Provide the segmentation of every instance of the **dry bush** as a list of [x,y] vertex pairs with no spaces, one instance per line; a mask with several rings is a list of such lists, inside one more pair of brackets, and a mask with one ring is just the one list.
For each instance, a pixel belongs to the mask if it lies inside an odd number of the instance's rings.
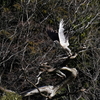
[[[27,75],[27,77],[31,82],[35,83],[37,79],[36,76],[37,75],[39,71],[39,67],[40,63],[48,62],[48,63],[54,67],[56,66],[58,67],[66,64],[70,67],[76,67],[79,72],[78,76],[74,82],[72,82],[69,86],[65,85],[64,92],[72,92],[80,90],[82,88],[87,89],[85,90],[87,91],[69,95],[64,95],[58,98],[61,100],[66,100],[64,99],[73,100],[99,100],[100,98],[100,83],[99,85],[100,77],[100,67],[99,69],[100,63],[100,21],[99,23],[100,17],[100,1],[98,0],[62,0],[26,0],[21,0],[11,3],[13,4],[8,4],[6,1],[1,3],[0,7],[1,13],[0,22],[0,63],[0,85],[3,87],[9,88],[11,90],[16,91],[19,93],[25,90],[31,89],[35,87],[31,84],[26,81],[24,72],[24,70]],[[75,59],[67,62],[61,61],[59,63],[55,62],[56,63],[53,62],[59,58],[59,57],[64,55],[65,53],[64,51],[59,49],[59,47],[55,46],[52,48],[53,43],[48,36],[46,32],[46,28],[48,25],[52,27],[56,30],[58,30],[58,28],[59,22],[61,18],[63,18],[65,22],[65,33],[68,33],[70,36],[70,48],[71,48],[73,52],[80,47],[84,45],[86,45],[87,49],[82,53],[80,53],[78,57]],[[52,81],[52,79],[47,80],[44,76],[43,80],[39,86],[41,86],[50,84],[54,84],[57,82]],[[23,98],[26,100],[34,98],[33,96],[31,97]],[[55,100],[59,100],[56,97]],[[56,80],[56,78],[53,79]]]

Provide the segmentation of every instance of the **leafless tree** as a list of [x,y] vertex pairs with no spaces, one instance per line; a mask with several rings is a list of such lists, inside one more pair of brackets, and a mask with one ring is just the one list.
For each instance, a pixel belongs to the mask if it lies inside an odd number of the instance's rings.
[[[69,85],[64,85],[64,88],[58,93],[59,95],[51,98],[57,100],[57,96],[62,100],[66,99],[73,100],[81,100],[79,99],[88,100],[98,100],[100,97],[100,88],[99,90],[100,84],[99,85],[100,77],[100,48],[100,21],[99,23],[100,17],[100,1],[98,0],[42,0],[20,0],[13,2],[11,8],[8,3],[4,2],[0,3],[0,11],[1,9],[0,16],[1,14],[0,21],[0,77],[0,86],[1,86],[0,90],[7,90],[2,87],[5,87],[13,91],[17,91],[19,93],[31,89],[39,92],[38,89],[40,89],[40,95],[42,90],[41,86],[46,86],[50,85],[51,87],[54,86],[52,90],[54,90],[55,86],[64,79],[64,77],[60,78],[63,75],[59,74],[59,69],[61,72],[61,68],[67,65],[68,68],[76,68],[78,72],[76,79]],[[70,44],[69,48],[70,48],[73,54],[78,53],[78,56],[73,59],[65,54],[65,50],[62,49],[59,44],[54,43],[48,36],[46,32],[47,26],[51,26],[54,30],[58,31],[59,21],[63,18],[65,22],[65,36],[67,33],[70,38],[69,40]],[[40,71],[41,69],[44,73],[40,76],[44,78],[41,78],[36,86],[35,85],[39,77],[36,77]],[[83,46],[86,46],[86,49],[80,53],[79,52]],[[35,97],[29,96],[26,98],[33,98]],[[44,67],[43,63],[44,64],[49,67]],[[73,75],[72,71],[69,75]],[[54,77],[55,73],[58,76]]]

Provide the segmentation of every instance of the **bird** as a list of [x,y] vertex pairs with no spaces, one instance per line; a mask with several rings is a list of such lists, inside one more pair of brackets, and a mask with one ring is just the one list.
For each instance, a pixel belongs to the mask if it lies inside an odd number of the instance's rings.
[[69,46],[69,40],[67,35],[67,38],[64,34],[64,20],[62,18],[59,24],[59,27],[58,32],[57,32],[52,29],[51,28],[47,29],[47,33],[50,38],[54,41],[57,41],[55,40],[59,41],[59,42],[63,49],[67,50],[69,54],[70,57],[72,55],[71,50],[68,46]]

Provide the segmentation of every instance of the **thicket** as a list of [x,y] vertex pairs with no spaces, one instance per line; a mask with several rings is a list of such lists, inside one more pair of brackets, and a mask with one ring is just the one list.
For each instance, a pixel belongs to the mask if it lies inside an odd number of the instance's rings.
[[[4,1],[6,0],[1,0],[0,3],[0,86],[14,91],[19,94],[24,91],[30,89],[34,88],[33,85],[28,82],[25,78],[25,72],[27,77],[34,84],[37,80],[36,75],[38,75],[39,69],[40,64],[42,63],[49,62],[53,67],[53,65],[52,61],[56,59],[54,58],[60,57],[61,54],[64,54],[64,52],[55,47],[51,49],[53,42],[48,36],[46,32],[46,28],[48,25],[54,29],[54,30],[58,30],[59,23],[60,19],[64,18],[65,24],[65,32],[67,32],[70,36],[70,47],[73,52],[78,48],[84,45],[86,46],[86,48],[85,52],[80,53],[77,58],[68,62],[69,67],[75,67],[78,71],[79,72],[77,77],[68,87],[67,84],[63,90],[62,88],[63,91],[67,93],[69,92],[73,92],[77,91],[81,89],[86,89],[85,92],[79,92],[74,94],[68,95],[64,94],[66,95],[54,99],[57,100],[100,100],[100,1],[98,0],[10,0]],[[50,79],[44,77],[44,78],[39,86],[42,86],[51,84],[55,84],[54,80]],[[31,96],[29,97],[23,98],[23,100],[38,100],[40,96]],[[6,95],[2,92],[0,92],[1,98]]]

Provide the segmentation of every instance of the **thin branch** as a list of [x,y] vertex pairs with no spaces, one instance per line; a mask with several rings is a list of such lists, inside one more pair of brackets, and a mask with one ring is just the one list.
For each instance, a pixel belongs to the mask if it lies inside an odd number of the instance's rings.
[[80,92],[85,92],[87,90],[85,89],[81,89],[79,90],[78,90],[74,92],[66,92],[62,94],[57,95],[52,98],[52,100],[56,98],[56,99],[61,97],[64,96],[75,95]]
[[[23,70],[24,71],[24,75],[27,82],[28,82],[35,87],[39,94],[44,97],[46,98],[50,98],[48,96],[42,93],[41,92],[39,88],[27,78],[25,71]],[[25,96],[26,92],[24,93],[20,93]],[[31,93],[27,93],[30,95],[31,95]]]
[[4,92],[13,93],[17,93],[11,90],[6,89],[0,86],[0,90]]

